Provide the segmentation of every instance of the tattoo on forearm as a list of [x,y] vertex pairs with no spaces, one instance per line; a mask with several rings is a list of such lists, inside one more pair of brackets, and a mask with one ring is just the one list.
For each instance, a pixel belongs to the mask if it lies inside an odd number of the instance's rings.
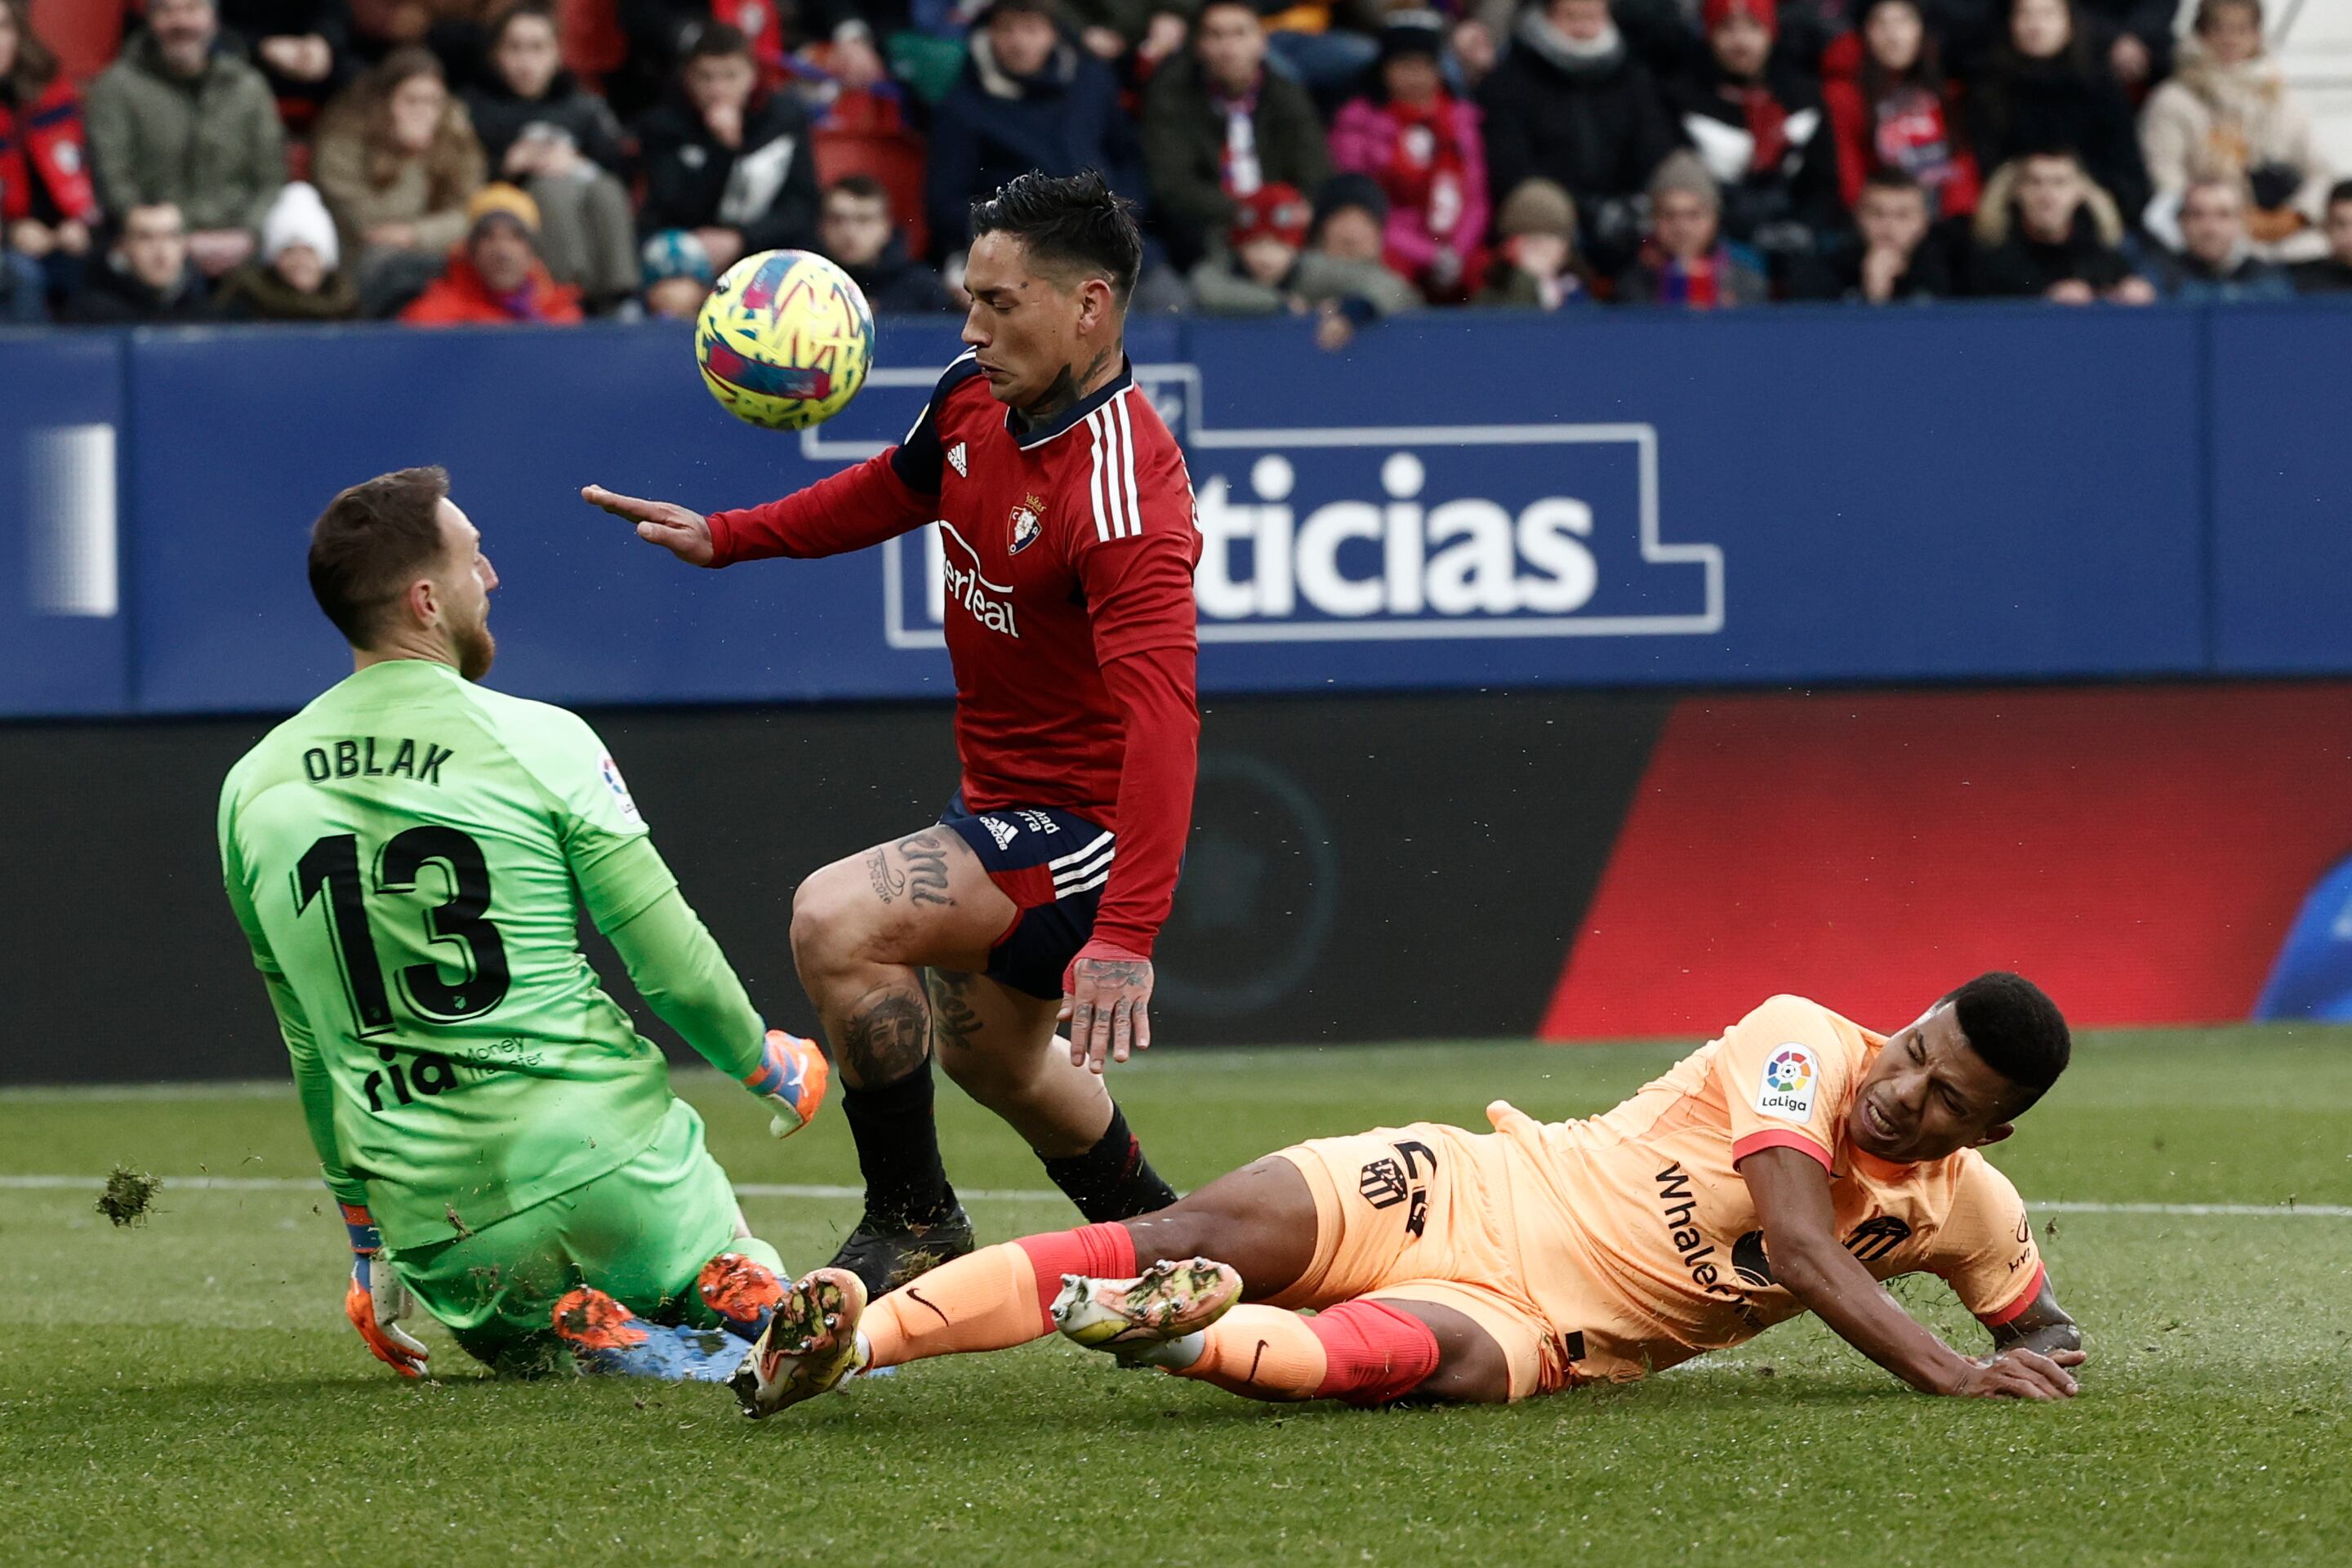
[[906,878],[890,867],[887,849],[877,848],[870,853],[866,861],[870,881],[878,899],[886,904],[893,901],[898,895],[905,890]]
[[962,972],[934,969],[927,972],[933,1037],[940,1046],[969,1049],[975,1036],[982,1030],[983,1023],[967,997],[974,977]]
[[850,1015],[842,1046],[843,1060],[861,1083],[871,1086],[897,1081],[923,1066],[928,1057],[929,1018],[920,994],[899,986],[870,992]]
[[927,832],[900,840],[897,847],[907,866],[904,880],[908,896],[914,903],[953,907],[956,900],[947,892],[950,886],[946,847],[937,834]]

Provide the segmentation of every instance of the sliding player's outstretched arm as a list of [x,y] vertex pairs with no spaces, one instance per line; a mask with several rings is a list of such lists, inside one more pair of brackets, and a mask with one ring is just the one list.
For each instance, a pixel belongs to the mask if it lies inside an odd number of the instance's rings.
[[1811,1153],[1785,1145],[1758,1149],[1739,1161],[1738,1168],[1753,1196],[1775,1279],[1855,1348],[1920,1392],[1942,1395],[2045,1399],[2071,1397],[2079,1390],[2070,1369],[2085,1359],[2077,1349],[2054,1347],[2047,1353],[2018,1343],[1984,1361],[1967,1357],[1913,1319],[1844,1247],[1837,1235],[1829,1174]]

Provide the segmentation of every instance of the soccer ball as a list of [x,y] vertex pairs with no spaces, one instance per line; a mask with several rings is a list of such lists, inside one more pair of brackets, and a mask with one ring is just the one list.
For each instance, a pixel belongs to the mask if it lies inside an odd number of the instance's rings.
[[871,365],[876,331],[871,310],[857,285],[832,261],[809,252],[785,249],[756,253],[739,261],[721,277],[698,313],[695,353],[703,380],[721,405],[747,423],[770,429],[798,430],[821,423],[840,412],[861,389]]

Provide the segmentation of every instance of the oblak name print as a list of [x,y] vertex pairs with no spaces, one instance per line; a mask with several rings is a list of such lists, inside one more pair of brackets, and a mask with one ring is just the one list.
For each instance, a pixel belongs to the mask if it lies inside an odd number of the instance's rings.
[[315,784],[335,779],[369,778],[412,778],[438,787],[441,784],[440,769],[454,754],[453,749],[408,738],[370,737],[339,739],[330,746],[313,746],[303,752],[302,763],[307,779]]

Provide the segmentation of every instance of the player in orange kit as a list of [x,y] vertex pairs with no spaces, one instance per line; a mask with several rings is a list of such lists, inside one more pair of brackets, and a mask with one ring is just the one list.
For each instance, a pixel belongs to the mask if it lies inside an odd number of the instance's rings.
[[[1492,1134],[1429,1122],[1300,1144],[1228,1174],[1156,1215],[984,1247],[868,1306],[854,1275],[821,1268],[798,1282],[735,1384],[749,1414],[761,1415],[836,1385],[846,1373],[946,1353],[1005,1348],[1051,1332],[1260,1399],[1511,1401],[1596,1380],[1627,1380],[1751,1337],[1807,1310],[1913,1388],[1937,1394],[2059,1398],[2075,1394],[2081,1336],[2056,1301],[2017,1191],[1978,1151],[2002,1139],[2065,1068],[2071,1038],[2056,1005],[2026,979],[1995,972],[1969,982],[1889,1037],[1797,996],[1776,996],[1609,1113],[1544,1125],[1501,1101],[1488,1108]],[[1879,1281],[1921,1270],[1941,1276],[1992,1333],[1995,1354],[1969,1358],[1910,1317]]]

